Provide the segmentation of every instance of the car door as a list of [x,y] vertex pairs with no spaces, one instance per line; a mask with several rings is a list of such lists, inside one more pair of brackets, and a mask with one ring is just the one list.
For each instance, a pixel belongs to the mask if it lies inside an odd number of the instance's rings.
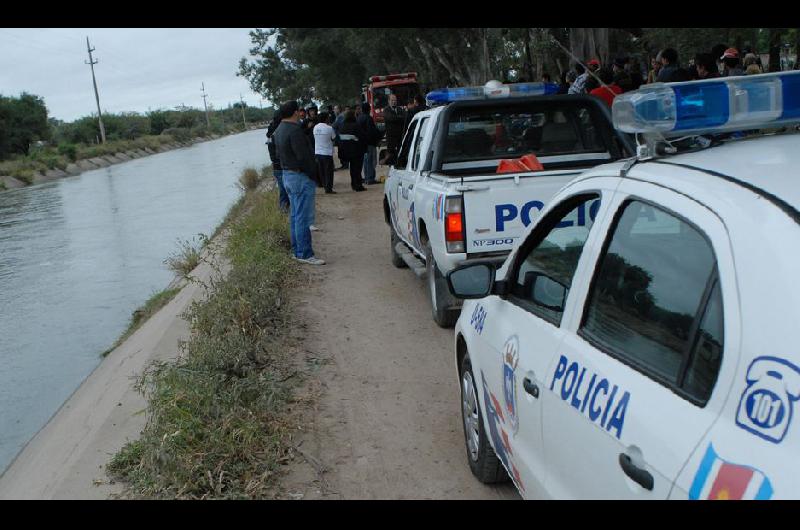
[[484,403],[495,413],[484,414],[495,450],[525,498],[545,496],[544,487],[546,455],[543,442],[540,394],[543,388],[545,375],[563,337],[560,325],[573,276],[581,256],[583,246],[590,234],[597,209],[602,202],[601,195],[612,191],[593,190],[566,196],[535,227],[515,254],[505,279],[509,286],[509,293],[503,298],[494,295],[476,306],[482,328],[479,337],[485,351],[480,360],[481,379],[485,387]]
[[394,202],[393,209],[397,214],[393,219],[398,235],[409,244],[413,241],[411,237],[413,225],[411,221],[415,214],[410,208],[414,201],[409,199],[409,183],[414,182],[411,167],[411,159],[410,154],[419,121],[413,121],[410,126],[403,140],[393,171],[393,180],[390,200]]
[[624,179],[615,198],[614,214],[597,257],[578,273],[574,293],[582,301],[570,316],[563,342],[546,377],[547,390],[542,401],[548,488],[552,496],[568,498],[665,499],[684,464],[720,413],[721,401],[732,381],[731,362],[723,366],[719,344],[702,356],[698,344],[708,336],[720,336],[721,320],[718,313],[720,298],[735,301],[732,285],[720,282],[720,271],[731,267],[724,226],[712,212],[686,196],[647,182]]
[[402,176],[403,195],[400,200],[405,202],[405,207],[409,213],[408,226],[408,238],[414,247],[421,250],[421,245],[418,228],[417,215],[421,204],[416,201],[417,187],[421,180],[421,169],[424,162],[426,142],[430,121],[430,117],[424,117],[417,122],[416,131],[409,155],[408,171],[404,172]]

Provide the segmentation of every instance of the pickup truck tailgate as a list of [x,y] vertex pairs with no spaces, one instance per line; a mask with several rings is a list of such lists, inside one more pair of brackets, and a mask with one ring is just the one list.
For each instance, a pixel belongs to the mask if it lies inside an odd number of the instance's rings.
[[578,171],[549,171],[547,172],[527,173],[465,178],[462,184],[455,189],[463,190],[466,234],[466,252],[470,254],[486,252],[509,251],[525,231],[528,225],[535,220],[553,195],[579,173]]

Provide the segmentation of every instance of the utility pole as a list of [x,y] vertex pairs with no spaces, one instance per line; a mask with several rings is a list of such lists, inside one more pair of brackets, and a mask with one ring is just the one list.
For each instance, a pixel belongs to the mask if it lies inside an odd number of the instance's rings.
[[210,123],[207,104],[206,101],[207,96],[204,89],[204,83],[201,84],[203,98],[207,124],[207,128],[210,129]]
[[240,92],[241,111],[242,109],[243,124],[245,130],[247,127],[246,123],[244,106],[245,106],[241,93]]
[[105,131],[102,119],[97,86],[94,70],[93,66],[100,61],[92,59],[92,52],[96,49],[91,47],[90,48],[89,39],[87,35],[87,49],[89,57],[89,61],[85,63],[90,65],[93,81],[94,90],[96,99],[98,114],[99,126],[101,135],[102,143],[106,143],[106,138]]

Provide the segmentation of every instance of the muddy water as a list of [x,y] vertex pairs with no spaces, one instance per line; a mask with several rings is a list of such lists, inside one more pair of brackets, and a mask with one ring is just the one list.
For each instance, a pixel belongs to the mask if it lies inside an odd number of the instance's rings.
[[0,193],[0,472],[4,469],[22,447],[38,431],[100,361],[101,355],[126,328],[132,312],[154,293],[166,287],[173,275],[163,261],[178,250],[177,242],[213,232],[240,193],[235,183],[242,169],[249,165],[259,168],[268,163],[264,130],[256,130],[132,161],[35,186]]

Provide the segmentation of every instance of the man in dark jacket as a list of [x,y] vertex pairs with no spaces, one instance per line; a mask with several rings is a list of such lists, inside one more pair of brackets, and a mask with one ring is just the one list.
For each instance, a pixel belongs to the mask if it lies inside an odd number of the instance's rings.
[[273,172],[279,191],[279,207],[284,213],[289,213],[289,198],[283,183],[282,174],[282,169],[273,138],[275,132],[280,124],[282,119],[280,109],[274,113],[274,116],[267,130],[267,143],[270,159],[272,163]]
[[417,113],[428,109],[425,99],[421,94],[417,94],[409,103],[403,130],[403,135],[404,137],[413,118]]
[[345,113],[344,121],[339,131],[339,154],[342,159],[348,162],[349,166],[351,181],[351,187],[355,192],[365,191],[362,180],[361,174],[366,147],[366,143],[364,139],[364,130],[357,124],[355,115],[353,111],[349,111]]
[[296,101],[288,101],[281,106],[282,120],[274,134],[277,154],[281,162],[284,183],[290,199],[290,234],[293,253],[296,260],[313,265],[322,265],[326,262],[314,256],[310,227],[314,218],[316,184],[311,177],[315,172],[316,162],[305,135],[299,125],[299,106]]
[[[344,122],[344,117],[347,112],[351,110],[350,106],[345,106],[344,111],[339,113],[336,117],[332,126],[337,135]],[[348,163],[340,154],[339,158],[341,166],[340,164],[339,170],[344,169],[348,169]],[[337,139],[336,145],[339,146],[338,137]]]
[[361,106],[361,112],[356,121],[359,127],[363,132],[366,149],[363,162],[364,166],[363,174],[364,184],[377,184],[376,176],[377,152],[377,147],[381,137],[381,133],[377,128],[370,114],[370,104],[365,102]]
[[405,120],[405,110],[397,105],[397,96],[394,94],[389,94],[389,104],[383,109],[383,113],[387,146],[387,152],[385,157],[381,162],[382,164],[393,163],[399,150],[400,145],[402,141],[403,128]]

